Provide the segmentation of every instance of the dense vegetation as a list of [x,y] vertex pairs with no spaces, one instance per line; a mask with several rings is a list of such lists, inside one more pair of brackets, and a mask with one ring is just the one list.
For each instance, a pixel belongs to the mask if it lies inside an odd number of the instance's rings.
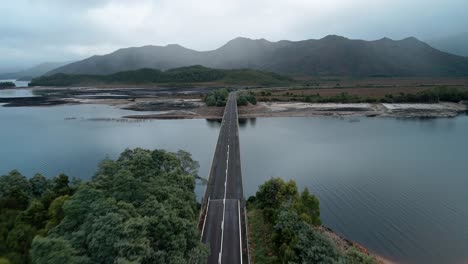
[[408,102],[412,103],[416,102],[429,103],[437,103],[441,101],[450,102],[455,102],[457,103],[464,100],[468,100],[468,90],[460,90],[455,88],[441,87],[434,88],[423,91],[413,94],[406,94],[402,93],[396,96],[392,95],[387,95],[379,101],[384,102],[389,102],[393,103]]
[[12,88],[16,87],[15,83],[11,82],[0,82],[0,89],[5,88]]
[[[205,102],[207,106],[225,106],[227,102],[229,94],[229,90],[224,88],[220,89],[217,89],[210,92],[205,96],[204,101]],[[257,103],[257,101],[255,93],[251,91],[245,92],[239,92],[237,95],[237,105],[240,106],[244,106],[248,104],[248,103],[255,104]]]
[[238,93],[237,98],[237,105],[240,106],[244,106],[250,103],[255,105],[257,102],[256,96],[254,92],[248,91],[250,92],[242,92]]
[[69,200],[75,191],[79,182],[70,183],[69,179],[66,175],[62,174],[50,180],[39,173],[29,179],[22,175],[17,171],[13,171],[8,174],[0,177],[0,259],[8,260],[12,263],[30,263],[29,251],[31,246],[31,243],[35,235],[45,235],[58,224],[62,220],[64,212],[62,207],[65,201]]
[[286,182],[278,178],[274,178],[261,185],[255,197],[250,197],[248,201],[249,219],[250,225],[252,252],[254,260],[258,263],[375,263],[375,259],[352,247],[346,250],[340,249],[317,228],[321,225],[319,203],[317,198],[306,189],[300,194],[293,180]]
[[229,70],[213,69],[200,66],[190,66],[162,71],[155,69],[146,68],[137,70],[120,72],[109,75],[103,75],[69,74],[59,73],[49,76],[43,76],[33,79],[29,85],[32,86],[68,86],[81,85],[104,84],[152,84],[199,83],[214,82],[228,84],[233,84],[270,85],[292,82],[290,78],[273,73],[265,72],[254,70]]
[[222,89],[217,89],[212,91],[208,93],[204,100],[207,106],[224,106],[226,105],[229,93],[230,92],[226,89],[224,88]]
[[281,96],[272,96],[271,91],[261,91],[256,93],[260,100],[267,101],[299,101],[315,103],[396,103],[428,103],[449,102],[457,102],[468,100],[468,90],[463,90],[455,88],[443,87],[436,87],[414,93],[387,94],[383,97],[379,98],[354,95],[344,92],[330,96],[322,96],[318,93],[310,95],[300,95],[290,92],[286,92]]
[[50,181],[43,177],[37,175],[29,180],[15,171],[0,178],[1,189],[0,198],[2,202],[0,256],[14,263],[202,263],[206,262],[208,248],[199,241],[196,219],[198,210],[194,192],[198,163],[193,161],[189,153],[182,151],[172,153],[161,150],[152,151],[140,149],[124,151],[117,160],[105,160],[99,165],[99,169],[90,182],[70,186],[67,176],[62,175]]

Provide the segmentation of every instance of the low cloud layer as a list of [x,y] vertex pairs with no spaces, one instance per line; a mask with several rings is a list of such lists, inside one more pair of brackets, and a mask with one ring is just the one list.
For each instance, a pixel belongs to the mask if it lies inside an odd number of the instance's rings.
[[274,41],[283,39],[298,40],[322,37],[329,34],[337,34],[352,38],[369,39],[378,39],[385,36],[396,39],[413,36],[423,39],[429,39],[466,31],[468,19],[465,13],[468,8],[468,0],[410,0],[290,0],[286,1],[266,0],[141,0],[137,1],[115,0],[88,0],[72,1],[50,0],[16,0],[2,2],[0,9],[0,53],[2,57],[0,61],[0,71],[24,67],[47,61],[64,61],[83,58],[96,54],[104,54],[122,47],[149,45],[163,45],[175,43],[197,50],[215,49],[229,40],[239,36],[254,38],[264,38]]

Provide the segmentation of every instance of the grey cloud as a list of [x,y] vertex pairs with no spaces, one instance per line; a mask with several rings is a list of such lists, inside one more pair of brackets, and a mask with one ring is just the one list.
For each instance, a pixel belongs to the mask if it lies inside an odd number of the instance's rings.
[[2,3],[0,21],[0,69],[49,61],[65,61],[109,52],[120,47],[176,43],[199,50],[213,49],[238,36],[254,38],[265,38],[270,40],[319,38],[329,34],[337,34],[352,38],[377,39],[385,36],[398,39],[411,36],[427,39],[463,32],[468,22],[465,12],[468,8],[468,0],[415,0],[411,1],[397,0],[390,1],[360,0],[329,0],[325,1],[307,0],[171,0],[86,0],[74,1],[52,0],[16,0]]

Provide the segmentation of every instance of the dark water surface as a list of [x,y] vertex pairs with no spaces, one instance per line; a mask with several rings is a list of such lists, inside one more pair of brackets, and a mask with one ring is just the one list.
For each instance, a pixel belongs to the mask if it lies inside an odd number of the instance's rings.
[[[0,175],[4,174],[13,169],[17,169],[26,176],[31,176],[38,172],[50,177],[63,172],[72,177],[78,177],[84,179],[90,179],[96,171],[98,162],[107,157],[116,158],[124,149],[140,147],[150,149],[158,148],[173,151],[181,149],[189,151],[200,164],[200,175],[205,176],[209,172],[220,125],[216,122],[209,122],[205,120],[195,120],[123,121],[119,118],[125,115],[135,114],[134,111],[123,110],[103,105],[67,105],[54,107],[0,107]],[[197,186],[198,196],[204,190],[204,186]]]
[[[307,187],[320,198],[323,222],[342,235],[363,245],[373,251],[398,261],[410,263],[461,263],[468,260],[468,139],[468,116],[462,116],[457,118],[425,120],[408,119],[362,118],[355,120],[332,118],[269,118],[250,120],[242,123],[240,134],[245,196],[254,195],[258,185],[273,176],[296,180],[300,188]],[[90,178],[96,170],[98,161],[107,156],[113,159],[127,147],[161,148],[173,151],[184,149],[190,151],[201,164],[200,175],[206,176],[209,171],[219,130],[219,123],[202,120],[164,120],[136,122],[123,122],[115,119],[133,112],[100,105],[75,105],[77,106],[0,108],[0,175],[16,168],[29,177],[37,171],[49,176],[64,172],[75,177]],[[204,187],[197,186],[197,195],[201,194]]]
[[295,179],[300,187],[306,186],[320,198],[323,223],[342,235],[363,245],[372,251],[403,263],[467,263],[468,254],[468,116],[462,116],[454,119],[434,119],[428,120],[381,118],[360,118],[360,122],[334,118],[266,118],[247,123],[240,131],[241,153],[246,195],[254,193],[257,186],[272,176],[277,176],[288,179]]

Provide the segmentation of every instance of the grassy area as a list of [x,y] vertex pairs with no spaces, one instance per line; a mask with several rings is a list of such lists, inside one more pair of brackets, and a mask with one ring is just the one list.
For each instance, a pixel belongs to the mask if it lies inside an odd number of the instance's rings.
[[248,213],[248,218],[250,234],[250,250],[253,263],[261,263],[268,264],[277,262],[277,258],[274,253],[271,237],[272,232],[271,227],[264,220],[263,214],[261,209],[249,208]]
[[213,69],[200,66],[190,66],[163,71],[148,68],[130,71],[126,71],[108,75],[92,75],[76,74],[78,75],[58,73],[50,76],[43,76],[36,78],[31,81],[30,86],[67,86],[90,85],[123,84],[133,85],[144,84],[168,84],[172,86],[179,84],[181,85],[199,83],[216,83],[220,85],[248,85],[261,86],[284,85],[296,82],[288,77],[274,73],[248,69],[236,70],[231,70]]

